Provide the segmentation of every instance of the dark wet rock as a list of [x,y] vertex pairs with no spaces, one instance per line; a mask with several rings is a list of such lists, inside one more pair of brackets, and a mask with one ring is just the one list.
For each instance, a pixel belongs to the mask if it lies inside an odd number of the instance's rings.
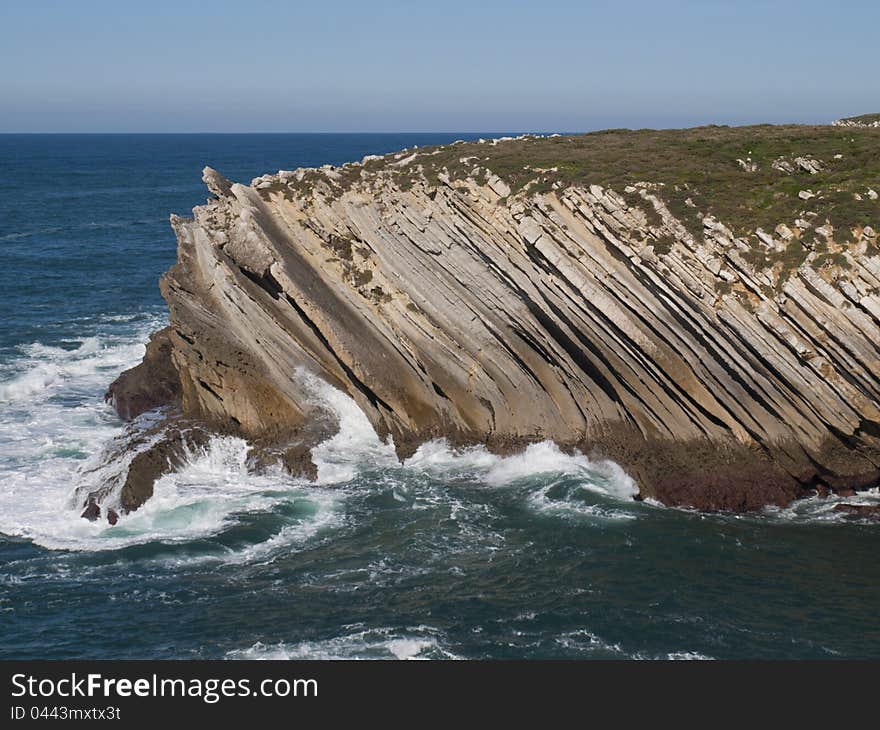
[[143,361],[136,366],[122,373],[109,387],[104,399],[112,404],[118,415],[125,420],[133,419],[145,412],[160,407],[174,404],[179,401],[181,392],[180,379],[171,359],[172,347],[169,335],[170,327],[155,332],[150,338]]
[[120,516],[138,508],[152,495],[155,481],[165,474],[179,469],[184,463],[188,454],[192,454],[207,445],[211,437],[210,433],[198,425],[167,413],[164,420],[146,425],[135,422],[127,427],[125,432],[107,447],[104,456],[107,462],[128,462],[121,472],[116,472],[104,483],[97,487],[83,486],[78,489],[78,495],[85,509],[82,516],[88,519],[100,518],[102,502],[111,497],[118,508],[108,509],[106,516],[111,525],[116,523]]
[[284,452],[282,458],[282,462],[286,470],[293,476],[303,478],[312,481],[316,480],[318,475],[318,469],[312,458],[311,447],[303,444],[288,448]]
[[133,457],[120,493],[120,504],[124,512],[129,512],[137,509],[152,496],[154,483],[163,475],[179,469],[184,463],[187,454],[205,446],[210,439],[210,434],[202,429],[191,428],[186,430],[171,429],[158,441]]
[[101,509],[97,502],[92,498],[90,498],[85,506],[85,508],[81,515],[81,517],[90,521],[97,521],[100,517],[101,513]]
[[251,468],[260,471],[271,465],[280,463],[286,472],[295,477],[313,481],[317,479],[317,466],[312,459],[312,449],[338,432],[339,424],[335,416],[328,411],[315,412],[315,417],[297,428],[284,438],[279,437],[255,439],[251,441],[251,449],[248,455],[248,462]]
[[593,460],[610,459],[622,465],[638,484],[641,499],[650,498],[668,506],[681,506],[706,511],[756,511],[767,505],[783,506],[808,493],[803,485],[776,463],[745,447],[702,440],[680,442],[673,448],[660,439],[646,440],[624,428],[605,432],[601,441],[584,450]]
[[280,464],[289,475],[314,482],[318,477],[318,468],[312,457],[312,449],[320,443],[334,434],[339,426],[335,421],[326,420],[322,422],[316,422],[298,432],[296,437],[285,443],[260,443],[252,444],[248,457],[248,463],[254,470],[261,471],[274,464]]
[[248,457],[248,466],[255,472],[262,473],[270,466],[280,464],[287,473],[294,477],[312,481],[316,480],[318,471],[312,457],[312,449],[319,441],[312,442],[298,441],[284,446],[252,447]]
[[739,512],[756,511],[767,505],[785,506],[803,494],[796,481],[773,464],[759,463],[724,466],[716,466],[707,470],[696,469],[685,471],[676,471],[658,476],[652,483],[655,498],[667,505],[685,506],[704,511],[734,511]]
[[822,484],[816,484],[815,489],[816,495],[823,498],[827,498],[831,494],[831,490],[826,486]]
[[880,485],[880,470],[873,470],[873,471],[854,474],[843,474],[823,476],[823,480],[831,490],[840,496],[853,496],[856,492],[865,490]]
[[834,506],[834,511],[843,513],[848,517],[869,519],[874,520],[880,520],[880,505],[860,505],[841,503]]

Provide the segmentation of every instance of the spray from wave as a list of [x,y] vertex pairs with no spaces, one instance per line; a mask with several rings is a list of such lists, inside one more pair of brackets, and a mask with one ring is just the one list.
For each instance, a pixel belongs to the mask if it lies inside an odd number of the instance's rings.
[[310,392],[315,404],[328,410],[336,417],[339,424],[337,433],[311,450],[313,460],[318,469],[317,484],[333,484],[351,481],[359,474],[365,464],[369,464],[376,468],[392,468],[398,463],[393,444],[381,441],[366,416],[350,397],[303,369],[299,369],[296,374]]
[[[316,447],[312,454],[319,471],[316,484],[307,484],[275,469],[257,475],[248,470],[248,444],[239,438],[213,437],[206,448],[189,453],[182,468],[156,481],[153,498],[139,510],[123,517],[117,526],[83,520],[71,485],[78,485],[80,493],[114,482],[120,484],[136,450],[148,447],[152,440],[134,441],[132,448],[113,454],[126,429],[141,429],[144,424],[123,427],[100,398],[110,379],[142,358],[146,334],[160,325],[155,317],[133,326],[122,320],[123,330],[85,338],[69,348],[34,343],[22,349],[22,356],[6,368],[13,375],[0,385],[3,404],[0,433],[6,455],[0,473],[0,533],[27,538],[46,548],[76,550],[114,550],[145,543],[173,544],[221,536],[252,515],[297,505],[292,518],[259,543],[236,550],[217,549],[225,560],[252,560],[304,542],[321,530],[344,522],[345,489],[339,489],[369,471],[379,484],[392,482],[395,498],[406,502],[413,489],[409,483],[421,474],[448,481],[462,479],[496,488],[518,484],[546,473],[569,477],[586,490],[619,499],[628,499],[636,490],[630,479],[609,465],[594,464],[581,455],[566,455],[550,442],[532,445],[522,454],[505,458],[479,448],[453,450],[442,439],[425,444],[401,466],[390,443],[383,443],[353,399],[306,372],[300,372],[319,404],[333,412],[339,423],[339,432]],[[430,502],[448,501],[453,518],[470,511],[462,499],[437,488],[422,492],[421,498]],[[531,503],[537,511],[566,512],[569,499],[559,501],[539,487]],[[106,505],[114,506],[112,492]]]
[[[315,400],[336,415],[340,430],[312,451],[319,475],[316,484],[305,483],[277,470],[254,475],[247,467],[248,444],[241,439],[214,437],[206,448],[189,453],[183,468],[156,481],[154,496],[142,509],[124,517],[117,526],[81,520],[72,485],[96,487],[124,474],[125,459],[108,460],[107,445],[124,433],[124,427],[101,399],[105,387],[120,371],[135,364],[143,354],[146,335],[163,322],[156,316],[141,319],[115,318],[103,332],[55,347],[37,343],[20,348],[20,355],[0,368],[0,441],[4,450],[0,469],[0,532],[58,550],[111,550],[151,542],[170,544],[221,536],[250,516],[296,505],[292,518],[258,543],[237,550],[217,549],[227,560],[250,560],[300,544],[327,528],[345,523],[345,503],[353,489],[387,489],[392,499],[416,509],[422,503],[448,502],[452,519],[469,514],[473,522],[488,514],[484,505],[470,504],[459,486],[512,490],[537,515],[574,520],[633,520],[645,507],[632,503],[638,487],[615,463],[592,461],[580,453],[566,454],[550,441],[530,445],[522,454],[503,457],[479,447],[453,450],[443,439],[424,444],[401,465],[390,442],[381,441],[362,411],[350,397],[304,371],[297,374],[308,383]],[[772,514],[786,520],[842,520],[829,501],[805,501]],[[856,502],[880,500],[878,494],[861,494]]]
[[19,354],[0,367],[0,441],[3,457],[0,461],[0,533],[32,539],[39,544],[58,546],[57,536],[84,530],[72,503],[73,487],[103,446],[121,431],[121,424],[101,399],[106,386],[121,370],[131,366],[142,356],[147,335],[161,323],[160,317],[130,318],[116,323],[98,322],[99,333],[53,346],[36,343],[19,348]]

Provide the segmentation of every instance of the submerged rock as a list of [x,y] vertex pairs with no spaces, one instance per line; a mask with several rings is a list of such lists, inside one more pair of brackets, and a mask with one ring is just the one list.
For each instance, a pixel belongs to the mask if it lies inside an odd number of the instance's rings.
[[162,419],[134,425],[109,445],[105,451],[104,456],[108,462],[123,464],[124,468],[96,488],[79,487],[78,497],[84,509],[81,516],[92,521],[100,519],[102,514],[101,504],[108,504],[105,514],[107,521],[114,526],[121,516],[137,509],[153,495],[154,484],[161,476],[180,469],[189,456],[198,452],[208,444],[212,434],[197,425],[184,419],[175,413],[166,413]]
[[860,505],[841,503],[834,506],[834,511],[844,513],[849,517],[870,519],[873,520],[880,520],[880,505]]

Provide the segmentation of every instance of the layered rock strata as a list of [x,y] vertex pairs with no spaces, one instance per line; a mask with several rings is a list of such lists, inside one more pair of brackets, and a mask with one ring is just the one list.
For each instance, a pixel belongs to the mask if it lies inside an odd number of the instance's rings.
[[707,509],[745,510],[788,502],[816,488],[846,493],[880,482],[880,259],[871,227],[848,233],[832,265],[810,252],[796,268],[750,263],[755,245],[774,253],[798,244],[808,222],[781,221],[773,235],[761,231],[757,242],[737,237],[724,222],[705,215],[701,232],[695,236],[666,207],[661,188],[646,182],[617,191],[590,184],[517,191],[488,168],[462,178],[423,175],[417,150],[380,164],[288,172],[259,178],[250,185],[232,183],[208,167],[203,176],[213,197],[189,218],[172,217],[179,258],[160,283],[171,325],[153,338],[143,364],[121,376],[108,394],[124,418],[164,403],[209,430],[239,434],[306,474],[313,473],[307,449],[332,429],[302,374],[307,371],[353,397],[382,437],[391,437],[401,458],[429,439],[444,437],[454,445],[480,444],[505,453],[543,439],[621,464],[638,482],[642,497]]

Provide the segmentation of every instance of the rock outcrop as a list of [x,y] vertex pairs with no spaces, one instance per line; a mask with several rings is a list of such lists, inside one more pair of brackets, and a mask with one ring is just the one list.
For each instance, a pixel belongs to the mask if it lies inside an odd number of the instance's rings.
[[131,420],[148,411],[177,402],[180,397],[180,377],[171,360],[172,347],[168,327],[151,335],[142,363],[137,368],[126,371],[117,378],[110,386],[105,397],[106,401],[112,404],[117,413],[125,420]]
[[[415,150],[335,168],[287,171],[238,185],[207,167],[203,177],[213,197],[189,218],[171,217],[178,244],[178,262],[160,281],[171,324],[151,341],[143,364],[118,379],[109,392],[123,418],[165,402],[208,429],[237,433],[299,466],[329,426],[302,373],[310,373],[353,397],[382,437],[391,437],[402,458],[433,437],[508,452],[542,439],[618,462],[637,480],[643,497],[706,509],[746,510],[788,502],[814,489],[862,489],[880,482],[880,256],[867,228],[830,236],[814,251],[805,230],[825,222],[809,218],[795,192],[796,216],[746,238],[705,211],[696,233],[667,207],[662,184],[634,183],[618,191],[597,184],[552,182],[552,172],[532,166],[536,181],[517,186],[483,154],[490,145],[461,144],[458,170],[436,169],[437,151]],[[806,149],[794,166],[762,167],[770,174],[802,174],[812,180],[821,167]],[[532,140],[505,140],[497,146],[532,144]]]
[[846,127],[880,128],[880,114],[869,114],[860,116],[835,120],[832,124],[835,126]]
[[874,505],[865,505],[840,503],[834,506],[834,511],[842,513],[848,517],[856,519],[862,519],[880,521],[880,506]]

